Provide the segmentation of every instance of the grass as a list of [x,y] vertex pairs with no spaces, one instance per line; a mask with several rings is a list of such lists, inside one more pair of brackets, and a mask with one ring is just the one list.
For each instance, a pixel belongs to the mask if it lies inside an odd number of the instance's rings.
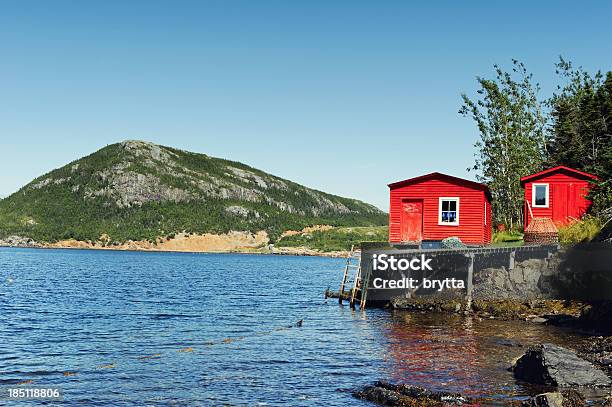
[[559,228],[559,242],[564,245],[570,245],[579,243],[589,241],[596,237],[601,230],[603,225],[599,218],[592,216],[587,216],[582,219],[570,225]]
[[[366,227],[336,227],[326,230],[319,230],[282,237],[275,243],[277,247],[303,247],[324,252],[349,250],[352,244],[357,245],[362,242],[388,242],[388,226],[368,226]],[[602,221],[595,217],[588,216],[570,225],[559,229],[559,240],[561,244],[568,245],[591,240],[601,231]],[[515,247],[524,245],[522,230],[493,231],[491,247]]]
[[491,246],[498,247],[510,247],[519,246],[523,245],[523,232],[516,230],[507,230],[503,231],[493,231],[492,240]]
[[[582,219],[575,222],[567,226],[559,228],[559,242],[564,245],[571,245],[592,240],[601,231],[602,223],[599,218],[592,216],[587,216]],[[523,233],[517,230],[495,231],[493,233],[491,246],[498,247],[522,246],[523,242]]]
[[[362,242],[388,242],[388,226],[368,226],[366,227],[336,227],[326,230],[318,230],[311,232],[285,236],[276,241],[275,245],[278,247],[303,247],[324,252],[349,250],[352,244],[357,245]],[[519,246],[523,245],[523,235],[521,231],[514,230],[510,231],[494,232],[491,246],[498,247],[506,247]]]
[[357,245],[362,242],[366,241],[371,242],[387,242],[388,238],[388,226],[367,226],[365,227],[336,227],[326,230],[318,230],[311,232],[292,235],[283,237],[278,240],[275,245],[278,247],[304,247],[324,252],[350,250],[351,245]]

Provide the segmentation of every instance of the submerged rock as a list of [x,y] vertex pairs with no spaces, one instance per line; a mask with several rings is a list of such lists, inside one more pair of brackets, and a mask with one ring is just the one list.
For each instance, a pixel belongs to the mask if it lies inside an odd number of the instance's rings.
[[604,372],[598,369],[591,363],[581,358],[574,352],[556,345],[546,343],[530,348],[523,356],[519,358],[512,368],[515,378],[536,384],[567,387],[572,386],[611,386],[611,380]]
[[432,312],[459,313],[463,309],[465,309],[465,304],[460,300],[452,298],[445,298],[434,296],[429,296],[425,297],[416,297],[412,298],[400,297],[395,297],[390,300],[390,308],[401,310],[415,312]]
[[367,386],[361,390],[354,393],[354,396],[360,399],[369,401],[380,405],[391,406],[427,406],[434,407],[471,405],[475,402],[471,399],[456,393],[440,392],[433,392],[420,387],[401,384],[392,384],[384,381],[380,381],[371,386]]

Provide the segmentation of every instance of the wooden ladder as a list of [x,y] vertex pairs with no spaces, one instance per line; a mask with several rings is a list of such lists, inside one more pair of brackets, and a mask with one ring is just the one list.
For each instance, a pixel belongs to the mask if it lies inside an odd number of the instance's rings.
[[[360,305],[360,309],[364,309],[367,295],[367,289],[363,289],[369,282],[369,275],[366,275],[367,279],[362,279],[361,258],[361,250],[355,250],[354,244],[347,255],[343,276],[338,295],[339,303],[342,304],[346,287],[350,286],[351,288],[348,294],[350,307],[354,309],[355,307],[356,300],[359,296]],[[358,296],[358,292],[361,294]]]

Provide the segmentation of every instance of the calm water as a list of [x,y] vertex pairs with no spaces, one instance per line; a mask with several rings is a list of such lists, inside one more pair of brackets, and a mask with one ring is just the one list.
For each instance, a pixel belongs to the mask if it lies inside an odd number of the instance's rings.
[[[0,248],[0,387],[32,379],[31,386],[61,386],[64,390],[65,404],[82,405],[344,405],[367,405],[351,397],[349,391],[379,379],[405,382],[433,388],[501,398],[533,391],[516,384],[507,369],[511,359],[523,353],[524,348],[507,346],[508,339],[525,345],[544,340],[563,344],[577,339],[540,325],[517,322],[477,321],[461,317],[416,315],[372,309],[363,314],[338,305],[336,300],[323,301],[324,288],[338,286],[343,259],[283,256],[16,249]],[[300,319],[304,319],[303,328],[286,328]]]

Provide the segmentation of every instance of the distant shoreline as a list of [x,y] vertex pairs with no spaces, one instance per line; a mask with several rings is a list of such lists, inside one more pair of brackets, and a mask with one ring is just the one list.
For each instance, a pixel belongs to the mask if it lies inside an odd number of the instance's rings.
[[49,242],[36,240],[30,237],[15,235],[11,235],[0,239],[0,246],[17,247],[111,250],[126,251],[176,252],[199,253],[245,253],[329,257],[348,257],[351,242],[370,241],[387,237],[386,227],[334,227],[326,225],[315,225],[299,231],[288,230],[273,242],[266,231],[251,232],[247,231],[232,231],[222,234],[204,233],[200,234],[184,232],[173,234],[167,237],[158,237],[153,239],[130,240],[117,242],[105,233],[95,240],[79,240],[72,238]]
[[295,248],[283,247],[279,249],[267,250],[227,250],[223,251],[205,250],[177,250],[149,248],[151,249],[139,248],[103,247],[99,246],[66,246],[43,244],[38,243],[34,245],[18,245],[0,244],[0,248],[36,249],[47,250],[59,249],[74,250],[91,250],[104,251],[127,252],[164,253],[221,254],[243,254],[262,255],[285,256],[318,257],[339,258],[343,258],[347,256],[349,252],[347,251],[321,252],[306,248]]

